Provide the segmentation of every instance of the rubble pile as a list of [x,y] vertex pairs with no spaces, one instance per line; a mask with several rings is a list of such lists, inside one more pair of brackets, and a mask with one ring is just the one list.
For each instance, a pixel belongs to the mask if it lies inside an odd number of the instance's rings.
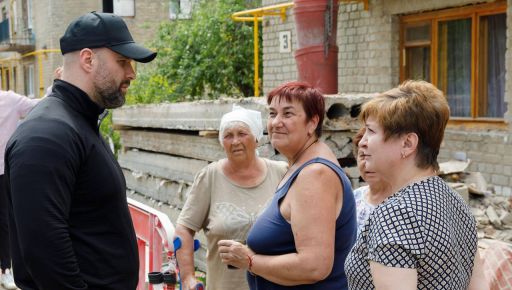
[[471,197],[469,201],[472,211],[477,221],[477,230],[479,239],[483,238],[500,240],[505,242],[512,243],[512,199],[508,197],[498,196],[494,196],[487,196],[479,197],[480,196]]
[[477,230],[479,239],[489,239],[498,240],[512,244],[512,197],[500,196],[495,195],[492,188],[488,186],[483,176],[478,172],[468,172],[466,170],[471,160],[461,161],[452,160],[440,164],[440,176],[454,189],[460,193],[463,198],[467,201],[477,221]]

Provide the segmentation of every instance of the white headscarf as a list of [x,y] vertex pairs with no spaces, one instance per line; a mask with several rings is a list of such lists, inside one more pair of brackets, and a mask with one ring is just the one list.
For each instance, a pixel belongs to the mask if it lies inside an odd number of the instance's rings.
[[256,139],[256,141],[260,141],[263,136],[263,128],[262,121],[261,112],[254,110],[244,108],[236,104],[233,104],[232,111],[225,114],[223,116],[220,123],[219,134],[219,140],[222,145],[223,135],[224,131],[227,125],[232,122],[242,122],[246,124],[249,128],[251,132]]

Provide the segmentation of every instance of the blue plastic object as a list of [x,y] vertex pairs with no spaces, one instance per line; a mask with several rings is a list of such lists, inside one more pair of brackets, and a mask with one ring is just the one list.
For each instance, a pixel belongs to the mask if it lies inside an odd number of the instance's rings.
[[[178,237],[176,237],[173,242],[174,249],[174,253],[176,260],[177,267],[179,268],[176,256],[176,252],[182,247],[182,242],[180,238]],[[197,251],[200,247],[200,241],[196,239],[194,239],[193,248],[194,246],[194,251]],[[204,286],[200,281],[197,285],[196,283],[196,290],[204,290]],[[178,270],[178,275],[180,283],[180,290],[183,290],[180,275],[179,277],[179,272]]]

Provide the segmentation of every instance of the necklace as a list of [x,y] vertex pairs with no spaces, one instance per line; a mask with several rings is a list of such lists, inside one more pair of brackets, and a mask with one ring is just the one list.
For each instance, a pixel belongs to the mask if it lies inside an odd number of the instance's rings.
[[300,151],[293,157],[293,161],[289,166],[287,170],[279,182],[277,186],[279,187],[279,186],[283,180],[290,170],[300,158],[312,145],[318,142],[318,138],[311,143],[305,147]]

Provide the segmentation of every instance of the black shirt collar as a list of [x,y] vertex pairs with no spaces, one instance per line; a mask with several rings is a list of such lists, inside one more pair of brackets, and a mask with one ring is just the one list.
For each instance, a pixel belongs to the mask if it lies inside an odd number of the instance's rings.
[[93,101],[84,91],[72,84],[62,80],[55,80],[53,84],[52,90],[52,94],[47,97],[55,97],[60,99],[67,104],[73,109],[85,117],[88,123],[92,125],[94,129],[98,127],[98,116],[106,110],[100,106]]

